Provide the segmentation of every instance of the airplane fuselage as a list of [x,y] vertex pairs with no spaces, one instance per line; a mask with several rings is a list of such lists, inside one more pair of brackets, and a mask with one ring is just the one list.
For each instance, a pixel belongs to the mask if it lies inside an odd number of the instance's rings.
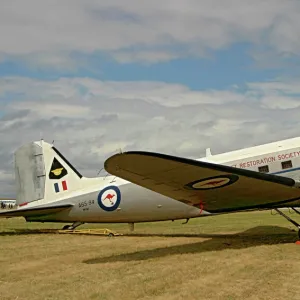
[[[85,188],[66,193],[62,191],[59,199],[55,200],[55,205],[68,202],[74,206],[68,210],[51,215],[26,217],[27,221],[81,222],[98,223],[131,223],[182,219],[200,217],[211,214],[200,207],[195,207],[172,199],[119,178],[110,176],[94,179],[92,185]],[[292,178],[298,181],[300,180],[300,138],[292,139],[215,155],[204,157],[197,160],[230,166],[260,172],[274,174]],[[292,206],[300,206],[300,200]],[[28,207],[36,205],[38,203],[29,203]],[[38,201],[42,206],[44,201]]]
[[[174,200],[131,183],[117,177],[112,184],[107,180],[105,186],[99,179],[99,185],[94,187],[89,192],[77,191],[78,195],[75,194],[68,198],[68,202],[74,205],[69,212],[63,211],[52,216],[47,216],[43,217],[43,221],[57,221],[61,220],[63,222],[67,221],[74,222],[78,220],[82,222],[97,223],[108,223],[110,222],[119,223],[157,221],[190,218],[199,216],[199,209]],[[107,199],[101,199],[101,191],[106,188],[118,188],[120,192],[120,204],[116,203],[117,198],[114,197],[111,202]],[[40,221],[42,217],[29,217],[27,221]],[[55,204],[65,203],[67,199],[63,199],[55,202]]]

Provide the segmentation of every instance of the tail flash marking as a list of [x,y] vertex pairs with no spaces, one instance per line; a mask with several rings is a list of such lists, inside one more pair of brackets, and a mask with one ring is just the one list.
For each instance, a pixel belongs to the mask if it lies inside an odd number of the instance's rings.
[[[64,191],[68,190],[67,183],[65,180],[61,182],[62,190]],[[55,192],[57,193],[61,191],[60,186],[60,184],[59,183],[55,183],[54,186]]]

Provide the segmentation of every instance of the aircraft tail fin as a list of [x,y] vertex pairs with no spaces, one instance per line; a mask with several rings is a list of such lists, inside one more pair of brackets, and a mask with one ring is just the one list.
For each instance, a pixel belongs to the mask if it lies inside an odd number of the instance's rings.
[[81,187],[80,183],[83,176],[78,172],[54,146],[41,140],[37,142],[32,142],[22,146],[15,152],[15,165],[16,189],[16,204],[19,206],[24,206],[34,201],[42,201],[38,203],[40,204],[52,202]]

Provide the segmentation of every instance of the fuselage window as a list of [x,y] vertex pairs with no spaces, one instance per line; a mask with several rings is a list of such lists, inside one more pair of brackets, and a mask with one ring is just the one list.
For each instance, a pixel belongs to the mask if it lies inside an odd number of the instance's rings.
[[282,168],[283,169],[293,168],[292,167],[292,161],[290,160],[288,161],[281,162]]
[[268,173],[269,171],[269,166],[267,165],[259,167],[258,166],[258,171],[262,173]]

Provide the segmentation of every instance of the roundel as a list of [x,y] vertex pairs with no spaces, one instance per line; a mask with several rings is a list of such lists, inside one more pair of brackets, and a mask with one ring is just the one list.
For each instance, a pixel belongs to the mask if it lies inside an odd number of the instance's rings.
[[237,181],[239,177],[235,175],[231,174],[232,175],[225,175],[217,176],[206,178],[188,183],[185,187],[189,189],[199,190],[203,190],[214,189],[224,187],[229,185],[232,184]]
[[109,186],[101,190],[98,196],[98,203],[101,208],[106,211],[114,211],[119,206],[121,199],[121,193],[118,187],[116,186]]

